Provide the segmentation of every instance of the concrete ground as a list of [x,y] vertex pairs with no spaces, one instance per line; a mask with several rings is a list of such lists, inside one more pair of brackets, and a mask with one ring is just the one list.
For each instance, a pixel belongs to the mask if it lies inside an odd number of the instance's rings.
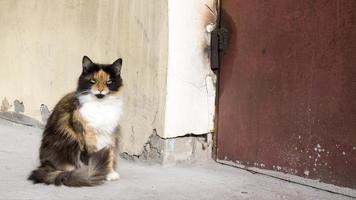
[[328,200],[351,199],[347,197],[300,185],[248,172],[243,170],[218,164],[213,162],[204,164],[182,165],[171,167],[134,162],[124,161],[120,161],[119,172],[121,175],[121,179],[114,182],[108,182],[101,186],[86,188],[75,188],[48,186],[40,184],[34,185],[25,179],[33,168],[34,169],[38,161],[38,151],[41,135],[41,129],[21,125],[6,121],[0,119],[0,200],[38,200],[43,199],[48,200],[93,199],[97,200],[102,199],[108,200],[113,199],[128,199],[132,200],[137,199],[162,199],[166,200],[173,199],[192,199],[196,200],[203,199],[222,199],[227,200],[231,199],[235,200],[244,199],[269,200],[290,199],[313,199]]

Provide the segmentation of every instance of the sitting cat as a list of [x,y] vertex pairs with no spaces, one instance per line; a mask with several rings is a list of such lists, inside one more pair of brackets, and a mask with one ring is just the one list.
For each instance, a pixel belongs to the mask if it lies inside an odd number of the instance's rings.
[[115,180],[119,178],[119,174],[115,171],[117,138],[116,136],[119,120],[122,113],[122,79],[120,74],[122,65],[122,58],[118,59],[113,64],[108,65],[93,63],[88,57],[84,56],[82,62],[83,69],[78,81],[78,86],[76,91],[68,94],[61,99],[55,107],[47,122],[43,135],[40,150],[40,166],[32,172],[28,179],[36,183],[40,183],[71,186],[92,186],[100,184],[107,180]]

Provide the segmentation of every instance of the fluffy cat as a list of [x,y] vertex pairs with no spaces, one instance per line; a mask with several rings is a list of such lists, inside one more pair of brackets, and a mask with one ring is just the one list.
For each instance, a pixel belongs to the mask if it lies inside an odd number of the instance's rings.
[[116,154],[118,122],[122,113],[122,98],[121,94],[122,84],[121,71],[122,63],[122,59],[120,58],[110,65],[98,64],[93,62],[85,55],[82,60],[82,65],[83,69],[78,81],[78,86],[76,91],[68,94],[61,99],[55,107],[47,122],[43,135],[39,154],[40,162],[40,166],[32,172],[28,179],[36,183],[40,183],[71,186],[92,186],[101,184],[106,180],[115,180],[119,178],[119,174],[114,170],[116,165]]

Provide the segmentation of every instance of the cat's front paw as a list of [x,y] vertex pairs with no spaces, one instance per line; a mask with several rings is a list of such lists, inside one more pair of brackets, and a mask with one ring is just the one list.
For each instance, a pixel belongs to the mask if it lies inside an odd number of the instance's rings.
[[106,180],[109,181],[117,180],[121,177],[120,176],[116,171],[114,171],[110,172],[106,177]]

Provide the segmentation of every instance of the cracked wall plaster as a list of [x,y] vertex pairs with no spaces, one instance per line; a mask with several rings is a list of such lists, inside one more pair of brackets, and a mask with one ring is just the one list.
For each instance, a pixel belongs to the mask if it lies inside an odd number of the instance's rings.
[[158,163],[166,165],[170,165],[178,163],[184,163],[201,162],[211,160],[212,146],[212,135],[211,133],[200,135],[195,135],[189,134],[185,136],[176,137],[172,138],[162,138],[154,131],[145,144],[144,144],[142,152],[139,154],[130,154],[126,152],[121,153],[121,155],[124,159],[145,161]]

